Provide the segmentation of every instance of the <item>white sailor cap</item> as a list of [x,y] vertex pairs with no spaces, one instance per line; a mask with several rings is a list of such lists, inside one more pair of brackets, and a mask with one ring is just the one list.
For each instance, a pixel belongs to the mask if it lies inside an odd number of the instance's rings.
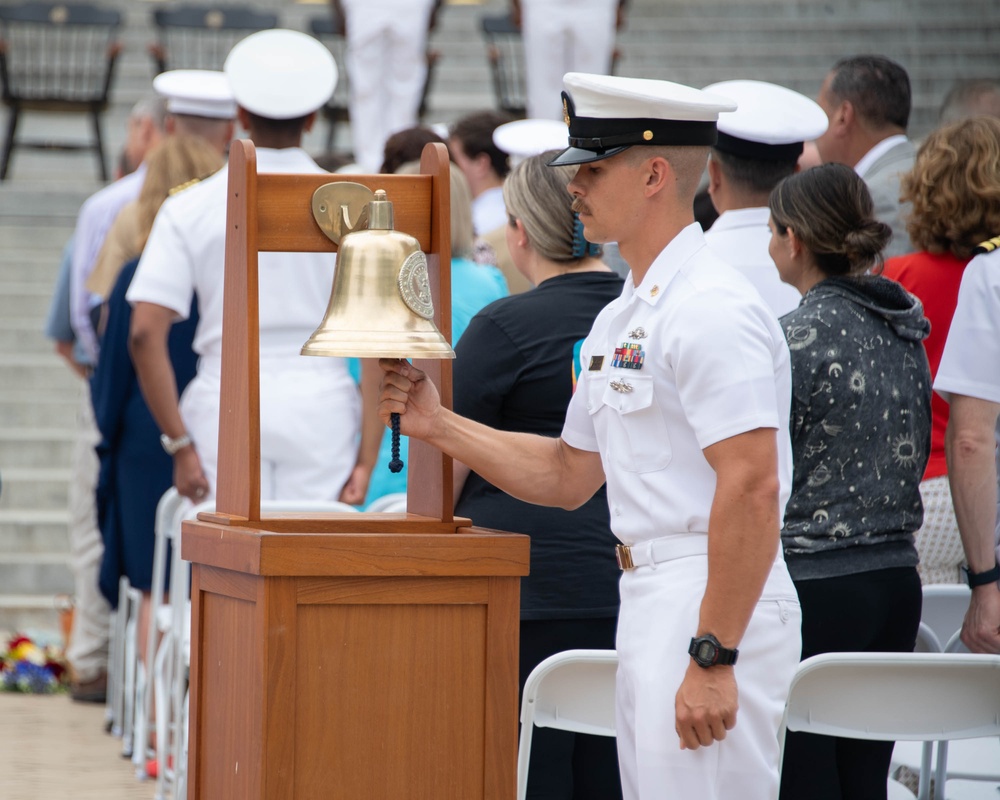
[[494,145],[510,157],[510,166],[513,167],[525,159],[548,151],[564,149],[567,143],[568,129],[565,123],[550,119],[537,119],[532,118],[517,120],[502,124],[495,128],[492,136]]
[[304,116],[319,109],[330,99],[336,86],[338,74],[336,64],[330,51],[316,39],[304,33],[285,29],[271,29],[254,33],[237,43],[227,57],[224,67],[236,101],[239,106],[256,115],[272,119],[291,119]]
[[802,94],[775,84],[751,80],[732,80],[705,86],[705,91],[731,98],[739,104],[736,111],[721,114],[718,123],[719,134],[716,149],[739,157],[777,161],[794,161],[802,154],[804,142],[816,139],[826,131],[828,126],[827,115],[817,103]]
[[736,104],[731,100],[690,87],[666,81],[567,72],[564,78],[563,100],[565,121],[569,128],[569,147],[552,161],[549,165],[577,164],[604,159],[635,145],[711,146],[716,142],[716,122],[720,112],[735,110]]
[[190,69],[166,71],[156,76],[153,81],[153,89],[166,99],[168,113],[219,119],[233,119],[236,114],[236,105],[226,75],[220,71]]

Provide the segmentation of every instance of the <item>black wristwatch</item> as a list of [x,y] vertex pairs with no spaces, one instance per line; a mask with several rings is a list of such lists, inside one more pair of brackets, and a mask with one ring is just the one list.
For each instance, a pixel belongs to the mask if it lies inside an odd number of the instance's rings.
[[983,585],[996,582],[1000,579],[1000,563],[995,563],[994,568],[977,573],[973,572],[967,567],[963,568],[966,574],[967,581],[970,588],[974,588]]
[[727,666],[736,664],[739,649],[734,648],[730,649],[724,648],[716,637],[710,633],[701,636],[692,638],[688,652],[698,666],[708,668],[717,665],[723,665]]

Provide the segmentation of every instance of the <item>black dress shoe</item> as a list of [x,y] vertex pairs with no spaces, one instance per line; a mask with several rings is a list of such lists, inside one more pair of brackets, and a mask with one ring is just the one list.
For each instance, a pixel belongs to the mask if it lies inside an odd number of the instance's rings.
[[77,702],[94,703],[105,703],[107,694],[107,675],[105,671],[101,671],[94,679],[86,682],[72,682],[70,689],[70,695],[73,700]]

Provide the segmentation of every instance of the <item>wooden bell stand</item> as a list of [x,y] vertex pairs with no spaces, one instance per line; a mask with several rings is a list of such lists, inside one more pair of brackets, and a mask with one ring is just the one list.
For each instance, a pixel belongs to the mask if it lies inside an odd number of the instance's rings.
[[[438,327],[450,341],[450,234],[448,154],[443,144],[426,146],[418,176],[257,175],[255,149],[249,141],[235,141],[230,155],[217,511],[183,525],[182,554],[192,565],[192,644],[190,674],[189,798],[197,800],[382,800],[509,800],[514,797],[516,764],[519,583],[528,570],[527,537],[473,528],[469,520],[453,518],[452,461],[424,443],[409,442],[408,514],[286,514],[260,518],[258,251],[333,251],[337,248],[314,223],[309,204],[316,187],[344,179],[386,190],[394,205],[395,227],[416,237],[427,254]],[[451,406],[451,361],[420,361],[440,389],[443,402]]]

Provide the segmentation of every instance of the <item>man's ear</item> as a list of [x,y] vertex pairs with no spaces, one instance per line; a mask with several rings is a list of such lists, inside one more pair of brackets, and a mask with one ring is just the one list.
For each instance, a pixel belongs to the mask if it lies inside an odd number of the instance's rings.
[[709,179],[707,188],[710,196],[717,192],[721,185],[721,180],[722,170],[720,165],[711,155],[707,163],[708,177]]
[[674,186],[677,181],[676,174],[673,167],[667,159],[662,156],[654,156],[643,163],[644,175],[644,183],[647,196],[651,197],[669,186]]
[[314,125],[317,118],[317,112],[313,111],[307,116],[303,126],[303,133],[310,132]]
[[838,136],[846,136],[855,125],[857,120],[856,113],[852,103],[844,99],[840,104],[835,111],[833,118],[830,121],[830,126]]

